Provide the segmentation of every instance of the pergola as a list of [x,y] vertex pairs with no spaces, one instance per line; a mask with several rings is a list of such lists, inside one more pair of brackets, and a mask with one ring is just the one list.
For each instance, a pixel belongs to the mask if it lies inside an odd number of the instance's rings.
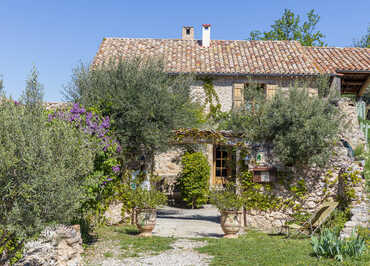
[[[194,128],[190,129],[182,128],[184,129],[179,129],[174,132],[175,133],[174,144],[207,144],[229,146],[235,147],[236,151],[236,170],[235,168],[236,177],[238,177],[240,173],[240,166],[239,162],[241,158],[240,157],[240,153],[242,149],[252,150],[253,145],[245,141],[242,134],[237,134],[231,131],[222,130],[218,131],[210,129],[198,129]],[[240,182],[239,178],[236,178],[236,183],[237,193],[240,194]]]

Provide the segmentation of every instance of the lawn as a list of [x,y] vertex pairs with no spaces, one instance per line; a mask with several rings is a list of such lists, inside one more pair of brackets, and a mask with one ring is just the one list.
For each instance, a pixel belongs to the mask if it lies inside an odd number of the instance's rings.
[[[208,254],[215,257],[211,260],[211,265],[318,265],[370,265],[370,256],[369,251],[360,258],[352,259],[346,259],[342,264],[332,259],[323,258],[319,259],[312,254],[310,239],[286,239],[285,236],[277,235],[269,235],[261,232],[253,231],[249,231],[245,234],[237,239],[210,238],[194,239],[208,242],[206,246],[195,249],[199,252]],[[93,263],[99,257],[112,258],[120,260],[129,257],[136,257],[145,254],[155,255],[172,248],[171,245],[177,238],[159,237],[143,238],[137,236],[138,231],[135,227],[129,226],[111,226],[99,228],[96,233],[98,240],[95,245],[87,245],[85,254],[86,260],[91,263],[87,265],[96,265]]]
[[139,231],[133,226],[124,226],[106,226],[98,228],[95,233],[96,240],[89,244],[85,245],[85,255],[87,261],[94,260],[94,257],[104,256],[106,258],[123,259],[129,257],[136,257],[144,254],[149,255],[155,255],[172,248],[171,245],[176,239],[175,238],[155,237],[156,236],[150,238],[138,237]]
[[253,231],[248,231],[246,235],[235,239],[207,239],[209,245],[196,249],[200,252],[215,256],[210,265],[298,265],[370,265],[370,259],[369,252],[358,259],[347,259],[342,264],[332,259],[317,258],[312,255],[312,249],[310,243],[310,239],[287,239],[283,236],[277,235],[269,235],[264,233]]

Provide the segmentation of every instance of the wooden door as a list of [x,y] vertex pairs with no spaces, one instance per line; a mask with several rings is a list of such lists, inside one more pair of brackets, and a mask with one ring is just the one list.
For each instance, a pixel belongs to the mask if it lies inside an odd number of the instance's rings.
[[218,186],[226,184],[227,180],[228,180],[232,173],[230,166],[231,156],[231,148],[226,146],[216,145],[214,145],[213,164],[213,172],[212,185],[214,185]]

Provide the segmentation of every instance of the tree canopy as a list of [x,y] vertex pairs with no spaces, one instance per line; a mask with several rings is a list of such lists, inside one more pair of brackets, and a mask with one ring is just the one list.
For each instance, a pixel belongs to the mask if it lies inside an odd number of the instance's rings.
[[155,153],[165,151],[169,148],[172,136],[172,129],[183,127],[196,126],[197,120],[197,104],[191,102],[190,88],[193,78],[187,75],[180,75],[172,76],[164,71],[164,65],[161,60],[153,59],[134,58],[129,60],[118,59],[106,64],[89,70],[87,66],[82,66],[74,71],[72,82],[65,92],[66,96],[71,100],[78,101],[88,108],[93,108],[111,117],[113,127],[121,145],[125,147],[125,155],[134,160],[144,159],[147,163],[151,163]]
[[307,89],[293,86],[285,93],[278,93],[270,99],[266,99],[264,92],[255,84],[251,83],[245,90],[245,99],[247,104],[239,109],[231,113],[229,121],[223,124],[225,128],[244,135],[247,140],[256,143],[271,145],[274,153],[282,164],[302,167],[314,164],[320,166],[324,166],[330,157],[332,151],[331,149],[338,132],[339,119],[336,107],[330,103],[330,97],[310,97]]
[[369,24],[367,29],[367,33],[358,40],[355,40],[353,43],[355,47],[368,48],[370,48],[370,24]]
[[271,30],[263,32],[257,30],[250,32],[249,40],[295,40],[299,41],[302,45],[307,46],[323,46],[324,44],[323,37],[324,39],[325,35],[319,31],[315,30],[316,26],[320,19],[319,15],[315,13],[314,9],[310,10],[307,14],[307,20],[302,24],[300,20],[300,16],[295,14],[289,9],[285,9],[283,14],[281,18],[275,21],[275,23],[271,25]]

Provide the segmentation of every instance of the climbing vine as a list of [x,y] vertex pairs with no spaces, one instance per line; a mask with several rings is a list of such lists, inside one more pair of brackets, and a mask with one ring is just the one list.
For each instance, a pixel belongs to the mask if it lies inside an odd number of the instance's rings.
[[205,105],[209,107],[209,111],[207,115],[207,119],[211,121],[218,122],[220,121],[227,116],[227,112],[222,112],[221,109],[221,105],[218,94],[217,93],[215,89],[214,90],[213,78],[209,76],[202,76],[204,77],[199,77],[197,78],[203,82],[203,89],[205,96]]
[[286,199],[274,195],[273,190],[273,185],[271,184],[255,183],[253,180],[253,173],[249,171],[243,171],[240,176],[240,180],[242,189],[242,195],[245,201],[244,206],[247,211],[254,210],[265,211],[269,211],[291,209],[297,211],[301,209],[301,204],[296,202],[302,201],[305,198],[307,190],[305,185],[304,180],[298,180],[295,185],[291,186],[289,190],[292,196]]

